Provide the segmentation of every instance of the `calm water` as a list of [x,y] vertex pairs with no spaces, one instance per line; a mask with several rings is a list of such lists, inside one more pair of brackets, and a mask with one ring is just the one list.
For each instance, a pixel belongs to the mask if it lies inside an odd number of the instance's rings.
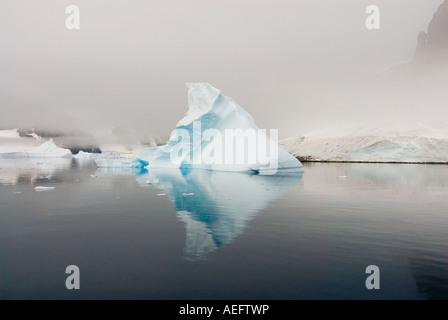
[[[347,164],[306,164],[304,175],[265,176],[193,170],[189,172],[155,170],[150,172],[135,172],[131,170],[97,170],[91,162],[39,162],[0,160],[0,299],[448,299],[448,166],[438,165]],[[80,290],[67,290],[65,268],[69,265],[77,265],[80,270]],[[380,270],[380,290],[367,290],[365,268],[376,264]],[[54,191],[36,192],[35,186],[56,187]]]

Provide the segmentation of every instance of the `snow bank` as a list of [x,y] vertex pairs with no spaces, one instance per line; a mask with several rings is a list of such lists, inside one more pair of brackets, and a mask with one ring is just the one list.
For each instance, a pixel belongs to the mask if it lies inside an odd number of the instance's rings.
[[416,163],[448,163],[448,125],[442,123],[431,124],[394,125],[341,130],[329,130],[313,133],[303,136],[286,139],[279,142],[283,147],[295,156],[302,160],[315,161],[369,162]]

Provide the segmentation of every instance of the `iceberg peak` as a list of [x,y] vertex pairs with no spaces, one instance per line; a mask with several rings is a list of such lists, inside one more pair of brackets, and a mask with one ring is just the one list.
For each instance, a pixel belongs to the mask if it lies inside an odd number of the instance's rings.
[[216,101],[221,94],[221,91],[215,88],[207,83],[185,83],[188,90],[188,103],[189,109],[185,117],[178,122],[177,126],[185,126],[189,124],[195,120],[199,118],[204,114],[208,113],[213,107]]

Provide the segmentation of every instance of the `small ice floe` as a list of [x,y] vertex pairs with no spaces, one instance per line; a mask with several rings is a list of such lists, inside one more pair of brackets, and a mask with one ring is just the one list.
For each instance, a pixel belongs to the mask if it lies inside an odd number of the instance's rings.
[[166,193],[158,193],[157,196],[162,196],[166,195]]
[[24,192],[20,191],[14,191],[13,194],[21,194]]
[[97,176],[93,174],[91,174],[90,177],[92,178],[96,178]]
[[348,176],[338,176],[339,179],[343,180],[347,180],[348,178]]
[[160,182],[160,180],[159,179],[156,179],[152,180],[148,180],[147,179],[146,184],[159,184]]
[[181,195],[186,196],[192,196],[195,194],[193,193],[184,193]]
[[34,191],[40,192],[47,191],[51,191],[55,190],[55,187],[50,187],[38,186],[34,188],[36,190]]

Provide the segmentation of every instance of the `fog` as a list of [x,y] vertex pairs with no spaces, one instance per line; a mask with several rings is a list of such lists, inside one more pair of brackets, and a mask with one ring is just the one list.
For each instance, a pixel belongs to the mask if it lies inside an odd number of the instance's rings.
[[[385,120],[402,121],[448,118],[447,108],[443,104],[448,100],[441,83],[446,79],[445,73],[399,78],[381,73],[390,65],[413,58],[419,31],[425,31],[442,0],[294,0],[174,0],[170,1],[64,0],[42,1],[2,0],[0,6],[0,128],[37,127],[59,130],[100,131],[134,131],[147,136],[167,136],[188,109],[185,82],[208,82],[233,98],[254,117],[260,128],[279,129],[279,137],[283,138],[336,125],[340,126]],[[367,30],[365,8],[371,4],[377,5],[381,11],[381,30]],[[72,3],[80,7],[80,30],[67,30],[65,8]]]

